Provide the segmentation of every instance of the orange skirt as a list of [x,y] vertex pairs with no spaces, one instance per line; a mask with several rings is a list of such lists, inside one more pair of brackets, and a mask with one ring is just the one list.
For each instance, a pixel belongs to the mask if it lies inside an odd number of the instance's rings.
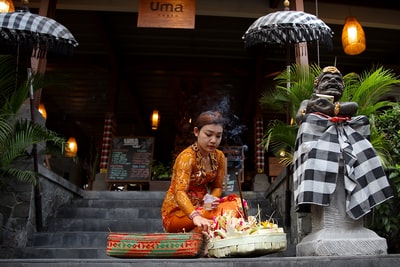
[[[197,209],[201,216],[211,220],[218,216],[224,213],[231,212],[232,216],[241,217],[243,216],[243,211],[240,198],[239,197],[230,195],[221,199],[221,202],[216,209],[210,210],[206,210],[202,207]],[[191,232],[189,231],[201,232],[201,230],[193,224],[193,221],[185,214],[180,210],[179,210],[172,213],[167,216],[163,222],[163,224],[165,231],[170,233]]]

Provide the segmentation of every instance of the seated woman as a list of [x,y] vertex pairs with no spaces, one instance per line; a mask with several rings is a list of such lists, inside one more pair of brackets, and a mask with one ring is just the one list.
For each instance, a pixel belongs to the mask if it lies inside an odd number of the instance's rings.
[[[194,129],[194,134],[196,137],[196,142],[182,151],[177,157],[174,164],[171,184],[167,192],[161,209],[163,225],[166,232],[176,233],[193,231],[202,232],[207,232],[213,225],[213,218],[225,212],[231,212],[233,216],[242,216],[241,203],[240,199],[231,196],[220,199],[222,192],[222,186],[225,175],[225,170],[226,164],[225,157],[222,151],[218,150],[223,134],[224,119],[219,112],[211,111],[207,111],[200,114],[196,122]],[[205,201],[210,205],[204,206]]]

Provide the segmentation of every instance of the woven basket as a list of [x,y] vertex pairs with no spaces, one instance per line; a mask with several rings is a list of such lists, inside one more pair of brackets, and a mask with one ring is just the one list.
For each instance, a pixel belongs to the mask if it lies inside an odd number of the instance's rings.
[[204,249],[205,243],[202,234],[198,233],[154,233],[150,234],[130,233],[109,233],[107,240],[107,247],[106,254],[109,256],[123,258],[181,258],[198,257]]
[[266,233],[264,234],[256,234],[237,237],[233,237],[222,239],[214,240],[216,241],[211,240],[208,243],[208,255],[211,257],[221,258],[222,257],[232,257],[239,256],[237,257],[248,256],[260,256],[272,253],[286,250],[287,246],[286,233]]

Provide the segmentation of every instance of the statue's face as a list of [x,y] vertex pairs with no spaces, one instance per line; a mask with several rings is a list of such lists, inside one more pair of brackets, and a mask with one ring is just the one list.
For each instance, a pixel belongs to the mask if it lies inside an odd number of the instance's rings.
[[316,93],[321,94],[331,95],[334,96],[334,101],[338,101],[341,97],[343,93],[344,85],[343,79],[342,78],[340,74],[336,73],[325,73],[319,80],[316,89]]

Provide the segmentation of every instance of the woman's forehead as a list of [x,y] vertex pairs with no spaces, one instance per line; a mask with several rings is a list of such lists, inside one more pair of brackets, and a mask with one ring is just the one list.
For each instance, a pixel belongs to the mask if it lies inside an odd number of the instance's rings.
[[223,131],[223,129],[222,125],[216,124],[206,124],[208,125],[204,125],[201,130],[205,131],[210,132],[218,133]]

